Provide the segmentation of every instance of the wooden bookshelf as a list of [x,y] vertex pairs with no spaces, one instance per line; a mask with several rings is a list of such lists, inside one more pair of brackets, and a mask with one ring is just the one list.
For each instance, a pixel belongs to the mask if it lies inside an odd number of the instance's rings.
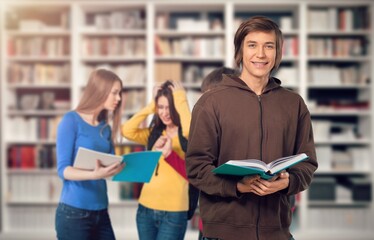
[[[29,120],[37,122],[41,119],[56,119],[76,106],[90,71],[99,66],[115,71],[124,82],[123,96],[125,100],[123,122],[152,100],[152,90],[154,85],[169,78],[181,81],[186,89],[191,108],[200,96],[200,85],[204,76],[216,67],[225,66],[232,67],[234,51],[233,40],[235,32],[240,22],[249,17],[260,14],[271,18],[278,22],[285,37],[284,54],[280,69],[276,74],[282,81],[282,85],[300,94],[308,105],[315,126],[314,134],[320,166],[314,178],[325,177],[340,179],[360,176],[369,178],[374,186],[374,168],[373,155],[374,131],[373,84],[367,79],[374,80],[374,47],[373,41],[374,3],[369,0],[350,1],[346,0],[265,1],[261,2],[210,0],[204,2],[196,0],[168,3],[162,0],[118,1],[35,1],[0,2],[0,19],[1,53],[0,66],[1,82],[0,155],[1,196],[0,239],[50,239],[55,237],[53,222],[55,209],[58,201],[60,182],[54,168],[34,168],[26,169],[9,167],[9,150],[16,147],[53,148],[56,144],[53,135],[40,138],[33,126],[28,134],[11,134],[9,130],[33,125]],[[374,214],[374,202],[310,201],[307,190],[299,195],[292,231],[296,239],[371,239],[374,233],[372,227],[368,223]],[[112,221],[118,238],[137,239],[135,218],[137,203],[134,199],[121,199],[121,185],[108,183]],[[32,107],[31,101],[46,92],[53,99],[54,109]],[[19,186],[34,183],[42,188],[38,181],[46,183],[39,194],[23,194]],[[131,151],[140,146],[125,139],[118,151]],[[197,239],[197,231],[189,228],[185,239]],[[41,217],[32,219],[39,212]],[[360,163],[368,166],[361,169]],[[23,107],[20,101],[24,96]],[[359,156],[358,151],[365,153]]]

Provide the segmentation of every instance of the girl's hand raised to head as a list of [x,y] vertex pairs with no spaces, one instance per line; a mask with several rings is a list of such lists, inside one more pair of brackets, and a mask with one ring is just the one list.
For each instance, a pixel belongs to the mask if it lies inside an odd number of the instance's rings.
[[157,93],[161,88],[162,87],[158,84],[156,84],[153,88],[153,92],[152,95],[153,93],[153,98],[155,98],[157,94]]
[[184,89],[183,85],[181,81],[172,81],[172,82],[174,86],[168,86],[171,88],[173,92],[179,90],[184,90]]

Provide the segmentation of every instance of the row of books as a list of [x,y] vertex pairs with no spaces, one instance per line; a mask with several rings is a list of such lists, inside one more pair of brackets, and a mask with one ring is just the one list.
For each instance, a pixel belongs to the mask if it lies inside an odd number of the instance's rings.
[[52,13],[53,14],[47,14],[40,12],[32,15],[21,9],[12,9],[13,14],[6,14],[6,26],[7,30],[17,30],[27,32],[33,31],[46,32],[51,32],[62,31],[70,28],[70,11],[64,10],[66,9],[61,9],[61,11]]
[[351,100],[346,99],[348,100],[324,100],[318,101],[313,110],[316,110],[316,113],[322,112],[321,113],[331,110],[330,111],[348,110],[352,110],[356,111],[369,110],[369,101],[367,100],[363,100],[361,101],[353,99]]
[[136,37],[85,37],[82,41],[82,52],[83,56],[134,56],[143,57],[147,54],[145,52],[146,50],[146,43],[144,38]]
[[50,169],[56,167],[56,150],[55,146],[49,145],[50,146],[44,145],[45,146],[37,145],[15,145],[8,148],[8,167],[12,169]]
[[358,140],[362,138],[357,129],[357,124],[353,123],[347,123],[329,120],[327,119],[312,119],[312,123],[314,134],[314,138],[316,142],[321,141],[333,140],[346,142],[347,141],[353,141]]
[[372,190],[372,184],[370,178],[363,176],[344,176],[340,177],[328,176],[318,176],[313,179],[308,192],[308,199],[312,201],[327,201],[339,203],[367,202],[370,202],[372,198],[371,194]]
[[366,147],[348,147],[345,149],[335,149],[331,146],[321,145],[323,146],[316,146],[316,151],[317,157],[319,164],[317,171],[360,171],[364,172],[370,170],[370,149]]
[[142,108],[146,106],[146,93],[144,89],[135,89],[137,90],[123,91],[122,94],[122,113],[125,114],[128,112],[133,114],[140,110]]
[[138,64],[120,64],[116,65],[110,64],[88,65],[85,65],[85,78],[83,79],[88,79],[93,70],[101,68],[106,69],[112,71],[118,75],[121,79],[123,83],[123,88],[134,86],[139,86],[143,84],[145,84],[146,78],[146,72],[145,65],[140,63]]
[[196,14],[191,13],[189,17],[183,14],[178,15],[177,13],[169,13],[163,12],[156,15],[155,27],[159,30],[171,29],[175,29],[181,31],[202,31],[219,30],[223,30],[223,21],[222,17],[217,16],[213,16],[204,17],[200,16],[197,12]]
[[365,40],[358,38],[332,38],[314,38],[308,39],[308,55],[315,57],[340,57],[361,56],[366,56],[367,52],[366,45],[362,43]]
[[364,85],[368,83],[370,73],[368,72],[369,68],[364,65],[339,66],[329,65],[311,65],[308,70],[308,79],[309,83],[320,85],[348,85],[352,84],[357,85]]
[[67,37],[16,37],[14,38],[8,38],[7,44],[8,56],[24,56],[45,57],[59,57],[68,56],[70,53],[70,39]]
[[13,117],[6,122],[7,126],[4,130],[4,135],[7,139],[7,141],[27,141],[48,140],[52,140],[56,138],[56,131],[58,124],[60,120],[60,117]]
[[114,11],[108,12],[89,13],[85,15],[86,24],[85,27],[86,29],[99,30],[104,30],[113,29],[117,30],[122,29],[145,29],[145,16],[144,10],[138,9],[128,10],[130,9],[125,9],[121,10],[115,9]]
[[182,72],[183,76],[182,81],[185,84],[201,84],[205,76],[206,76],[211,72],[220,66],[215,65],[212,65],[191,64],[183,66]]
[[284,40],[282,51],[283,57],[295,57],[299,55],[298,41],[299,41],[297,37],[285,37]]
[[64,83],[69,83],[71,78],[70,73],[70,64],[54,64],[34,63],[30,64],[22,63],[11,63],[8,68],[7,77],[9,84],[22,84],[29,85],[27,84],[46,85]]
[[221,37],[200,37],[174,38],[161,38],[157,36],[155,38],[155,54],[158,56],[182,56],[205,57],[224,57],[224,39]]
[[55,110],[61,109],[66,110],[68,106],[64,105],[64,101],[68,102],[69,93],[68,89],[44,90],[46,89],[36,89],[33,91],[28,91],[26,90],[17,92],[16,94],[18,99],[16,101],[16,109],[27,111],[34,110]]
[[62,186],[62,181],[58,178],[57,174],[41,174],[27,173],[21,174],[13,173],[9,175],[8,192],[8,199],[15,202],[20,201],[40,201],[44,202],[53,201],[57,202],[59,198],[61,192]]
[[[295,23],[295,17],[290,14],[286,13],[282,14],[260,14],[266,16],[270,18],[277,23],[280,27],[282,31],[289,31],[294,29],[297,27]],[[238,29],[238,28],[242,22],[248,19],[254,15],[254,14],[239,13],[235,14],[237,15],[234,20],[234,29]]]
[[197,84],[199,87],[202,82],[203,78],[215,69],[222,65],[202,64],[183,64],[180,62],[156,62],[155,67],[155,75],[154,77],[157,82],[162,82],[168,80],[182,81],[185,84]]
[[[64,89],[53,91],[48,91],[41,89],[35,89],[35,91],[27,90],[19,89],[19,91],[10,91],[6,92],[9,115],[14,115],[13,111],[30,115],[36,114],[45,110],[49,110],[51,115],[53,112],[50,110],[57,110],[66,111],[71,108],[70,95],[69,89]],[[57,111],[56,114],[60,114]]]
[[313,8],[308,11],[308,26],[310,30],[339,30],[343,31],[360,30],[365,30],[369,29],[370,25],[370,15],[368,9],[360,6],[360,7],[339,8],[335,7],[319,8]]

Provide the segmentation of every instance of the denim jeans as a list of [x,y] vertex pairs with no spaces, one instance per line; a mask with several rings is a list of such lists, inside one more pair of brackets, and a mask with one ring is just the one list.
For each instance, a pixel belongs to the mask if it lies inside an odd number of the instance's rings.
[[57,239],[62,240],[114,240],[115,238],[111,223],[107,209],[104,210],[94,211],[77,208],[61,203],[59,203],[56,212],[55,223],[55,227],[57,235]]
[[147,208],[140,204],[139,204],[136,218],[139,240],[183,240],[186,231],[187,223],[187,211],[176,212],[164,211],[160,211]]

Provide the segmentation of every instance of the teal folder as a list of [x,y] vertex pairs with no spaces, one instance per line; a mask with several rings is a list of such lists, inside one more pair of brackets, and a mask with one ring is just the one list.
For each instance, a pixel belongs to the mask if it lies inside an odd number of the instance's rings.
[[123,160],[126,164],[123,170],[119,173],[113,176],[112,181],[140,182],[148,183],[150,180],[153,174],[162,153],[163,152],[157,151],[142,151],[138,152],[135,152],[123,155]]

